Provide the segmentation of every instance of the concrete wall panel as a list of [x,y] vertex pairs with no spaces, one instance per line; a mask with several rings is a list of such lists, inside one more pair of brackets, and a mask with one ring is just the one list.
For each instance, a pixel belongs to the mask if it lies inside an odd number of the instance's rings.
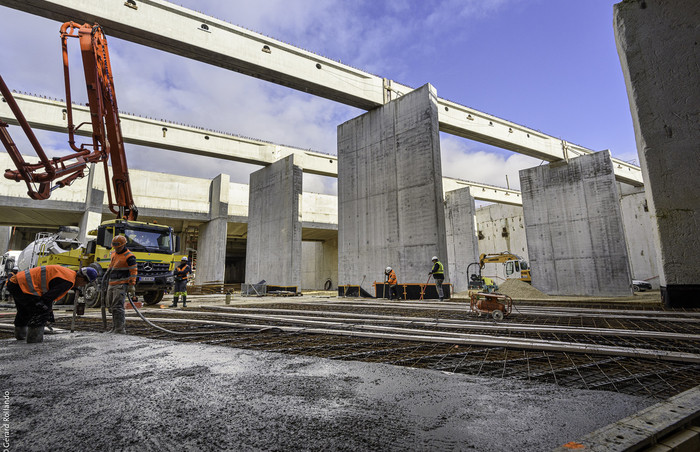
[[360,284],[364,278],[366,283],[383,280],[383,271],[387,264],[395,268],[400,282],[424,282],[430,267],[430,256],[437,255],[446,262],[447,253],[438,128],[436,92],[429,84],[383,106],[345,123],[338,127],[339,176],[338,180],[339,226],[339,284]]
[[250,175],[250,193],[246,258],[246,283],[253,284],[265,279],[271,285],[297,286],[301,290],[302,282],[302,234],[301,217],[302,171],[300,167],[294,165],[294,156],[290,156]]
[[609,152],[605,151],[575,158],[565,164],[547,165],[521,171],[520,175],[523,198],[523,206],[533,286],[546,293],[555,295],[621,296],[631,294],[631,277],[618,194]]
[[[448,265],[454,293],[458,293],[467,290],[469,281],[468,267],[470,263],[478,262],[478,242],[476,234],[474,217],[476,209],[474,199],[470,194],[470,188],[465,188],[446,193],[445,199],[446,225],[446,238],[448,250]],[[472,267],[472,271],[477,272],[479,267]]]

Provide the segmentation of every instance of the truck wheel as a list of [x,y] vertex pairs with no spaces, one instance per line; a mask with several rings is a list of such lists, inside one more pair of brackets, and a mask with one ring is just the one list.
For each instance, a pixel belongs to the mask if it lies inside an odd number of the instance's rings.
[[83,296],[87,307],[91,308],[100,307],[100,292],[97,280],[86,285],[83,291]]
[[145,292],[143,295],[143,299],[145,304],[148,305],[153,305],[158,303],[163,299],[164,295],[164,291],[160,290],[161,291],[153,291]]

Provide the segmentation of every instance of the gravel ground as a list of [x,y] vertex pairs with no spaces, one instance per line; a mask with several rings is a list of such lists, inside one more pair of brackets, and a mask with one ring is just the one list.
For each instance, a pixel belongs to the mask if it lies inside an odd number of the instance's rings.
[[416,450],[536,451],[549,450],[653,404],[653,400],[607,392],[575,390],[505,379],[492,380],[421,369],[304,357],[94,333],[46,335],[44,344],[27,344],[13,339],[0,341],[1,379],[7,407],[10,451],[111,450],[142,451],[171,450],[324,450],[355,451],[370,450],[395,451]]

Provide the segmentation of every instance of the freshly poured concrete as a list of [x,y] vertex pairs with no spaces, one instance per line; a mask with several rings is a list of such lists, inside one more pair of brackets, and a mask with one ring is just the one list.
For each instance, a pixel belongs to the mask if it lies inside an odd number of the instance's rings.
[[700,11],[697,0],[648,0],[643,2],[629,0],[614,5],[614,24],[617,46],[627,89],[635,132],[637,147],[645,182],[648,202],[657,224],[657,237],[660,262],[659,271],[662,297],[668,306],[700,307],[700,266],[697,259],[700,254],[700,186],[697,181],[700,170],[700,159],[698,155],[700,138],[700,84],[698,80],[698,51]]
[[245,283],[255,284],[262,280],[272,285],[295,286],[300,290],[302,281],[302,234],[301,215],[302,171],[300,167],[294,165],[294,156],[289,156],[262,169],[250,174],[250,194],[247,237]]
[[[468,289],[469,277],[468,271],[469,264],[478,262],[479,253],[475,225],[475,203],[469,188],[465,188],[449,192],[445,196],[446,233],[448,252],[448,264],[451,281],[453,285],[453,293],[463,292]],[[478,274],[478,266],[472,266],[471,271]]]
[[42,451],[51,450],[400,450],[544,451],[580,438],[585,434],[654,404],[652,400],[603,391],[573,390],[515,380],[471,377],[462,375],[379,364],[324,359],[95,333],[46,335],[44,344],[28,344],[11,339],[0,341],[0,380],[9,402],[10,450]]
[[620,296],[632,295],[631,276],[618,193],[608,150],[575,158],[564,164],[551,164],[520,171],[524,215],[533,286],[550,295]]
[[445,264],[447,259],[436,92],[430,85],[426,85],[387,104],[338,126],[338,155],[339,159],[338,198],[339,211],[338,222],[339,284],[358,284],[384,280],[384,267],[394,267],[400,283],[425,283],[431,264],[431,257],[436,254]]

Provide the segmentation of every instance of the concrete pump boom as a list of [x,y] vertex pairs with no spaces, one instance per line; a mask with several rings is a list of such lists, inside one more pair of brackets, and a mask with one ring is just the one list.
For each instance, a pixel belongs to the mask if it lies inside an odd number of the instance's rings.
[[[106,37],[99,25],[79,24],[67,21],[60,28],[62,44],[66,98],[66,114],[68,125],[69,144],[73,152],[65,156],[48,158],[39,143],[6,84],[0,76],[0,91],[38,156],[40,161],[32,164],[26,162],[7,131],[8,124],[0,120],[0,138],[17,169],[7,169],[4,177],[18,182],[23,181],[27,184],[29,196],[34,199],[48,199],[52,190],[69,185],[76,179],[84,176],[88,164],[103,162],[110,210],[120,218],[135,221],[139,213],[133,201],[124,146]],[[92,143],[75,144],[75,132],[86,123],[75,125],[73,121],[67,38],[79,38],[91,117]],[[109,162],[112,169],[111,186],[109,180]]]

